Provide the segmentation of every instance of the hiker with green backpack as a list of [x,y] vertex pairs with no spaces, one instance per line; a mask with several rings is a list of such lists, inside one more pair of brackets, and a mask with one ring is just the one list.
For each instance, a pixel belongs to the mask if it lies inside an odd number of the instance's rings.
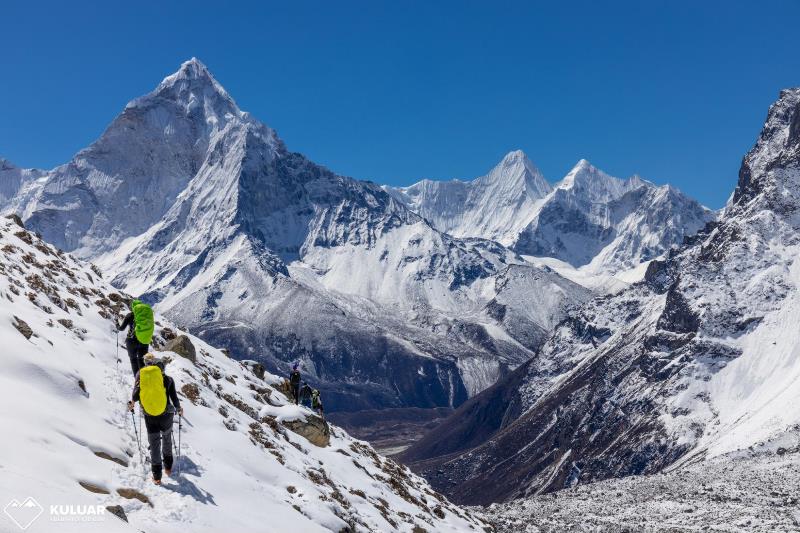
[[137,372],[131,399],[128,403],[128,409],[133,412],[136,401],[140,402],[144,415],[144,419],[149,441],[153,482],[157,485],[161,485],[162,471],[162,464],[164,473],[168,476],[172,474],[173,460],[172,434],[173,418],[176,411],[181,418],[183,413],[176,391],[174,380],[164,372],[165,362],[151,353],[147,353],[143,359],[144,366]]
[[128,333],[126,339],[126,347],[129,357],[132,371],[134,376],[144,364],[143,358],[148,351],[149,345],[152,339],[154,328],[154,320],[152,307],[136,299],[131,302],[130,307],[131,311],[126,315],[122,323],[117,325],[118,331],[128,328]]

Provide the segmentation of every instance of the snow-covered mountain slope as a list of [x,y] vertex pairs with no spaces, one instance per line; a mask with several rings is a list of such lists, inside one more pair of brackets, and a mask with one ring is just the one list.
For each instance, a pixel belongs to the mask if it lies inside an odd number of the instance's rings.
[[494,240],[508,246],[512,245],[521,230],[528,224],[535,215],[542,199],[548,195],[552,189],[541,173],[520,149],[507,154],[500,163],[486,175],[467,182],[458,180],[446,181],[424,180],[406,188],[384,188],[410,208],[428,220],[435,228],[458,237],[479,237]]
[[[481,444],[451,456],[436,457],[435,452],[417,453],[413,446],[408,451],[433,483],[463,503],[500,501],[556,490],[573,484],[622,475],[650,473],[687,461],[713,457],[779,437],[800,422],[800,413],[791,407],[800,404],[800,333],[797,328],[800,304],[800,89],[785,90],[771,108],[759,139],[742,163],[737,189],[721,217],[662,260],[650,262],[644,280],[615,295],[594,298],[560,324],[535,357],[514,373],[525,375],[512,384],[511,375],[494,388],[512,387],[506,394],[492,393],[506,403],[479,412],[500,411],[513,420]],[[513,480],[502,485],[489,482],[496,479]]]
[[581,267],[592,275],[613,275],[659,256],[697,231],[714,218],[714,214],[670,185],[657,186],[636,176],[625,181],[608,175],[581,159],[565,178],[552,187],[520,150],[508,154],[488,175],[469,182],[455,181],[445,182],[425,180],[406,188],[385,188],[412,210],[424,217],[436,228],[462,237],[477,237],[495,240],[524,255],[559,259],[575,267]]
[[635,176],[625,181],[609,176],[582,159],[555,188],[542,206],[536,219],[523,230],[514,244],[514,249],[522,254],[558,258],[577,267],[584,266],[591,272],[604,273],[617,273],[659,256],[673,245],[681,244],[684,238],[693,234],[714,218],[714,214],[669,185],[656,186]]
[[[332,409],[456,406],[529,358],[543,340],[544,332],[587,296],[581,288],[563,280],[555,281],[565,291],[541,301],[515,299],[507,319],[499,319],[486,308],[496,295],[496,280],[512,265],[526,264],[520,256],[490,240],[455,238],[437,230],[375,184],[342,177],[286,149],[273,130],[241,111],[204,65],[193,58],[149,94],[130,102],[97,141],[66,164],[37,179],[34,193],[9,203],[31,227],[55,244],[98,263],[118,287],[156,303],[161,312],[211,342],[229,347],[235,356],[262,359],[273,371],[285,371],[294,361],[303,360],[305,374],[326,390]],[[531,278],[528,283],[548,282],[558,275],[529,268],[518,271]]]
[[16,166],[9,161],[0,157],[0,211],[16,211],[19,205],[24,205],[28,203],[30,196],[36,194],[38,187],[38,180],[47,173],[37,169],[23,169]]
[[[99,276],[98,271],[51,246],[10,220],[0,219],[0,324],[0,336],[5,348],[0,354],[0,413],[6,430],[0,442],[0,501],[33,497],[45,510],[27,531],[53,531],[53,520],[59,520],[58,531],[264,531],[265,524],[279,531],[485,531],[482,519],[449,503],[408,470],[374,453],[368,444],[353,439],[337,427],[328,426],[308,409],[291,405],[281,391],[280,379],[253,364],[236,361],[190,334],[188,339],[195,349],[194,360],[171,352],[160,352],[173,358],[166,370],[174,379],[185,410],[177,475],[156,488],[149,479],[149,467],[141,461],[132,424],[141,425],[137,414],[133,421],[124,408],[133,382],[126,355],[112,324],[123,306],[122,296]],[[86,521],[87,515],[51,514],[50,505],[77,508],[99,505],[97,521]],[[158,316],[155,344],[162,346],[165,340],[184,333]],[[0,516],[0,531],[15,531],[7,515]],[[125,515],[127,523],[114,516],[108,506]]]

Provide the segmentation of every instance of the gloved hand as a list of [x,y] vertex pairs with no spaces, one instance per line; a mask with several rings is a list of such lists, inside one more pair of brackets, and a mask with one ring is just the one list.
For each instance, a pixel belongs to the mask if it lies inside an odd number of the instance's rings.
[[128,401],[127,407],[130,412],[134,412],[134,409],[135,405],[133,401],[131,400],[132,401]]

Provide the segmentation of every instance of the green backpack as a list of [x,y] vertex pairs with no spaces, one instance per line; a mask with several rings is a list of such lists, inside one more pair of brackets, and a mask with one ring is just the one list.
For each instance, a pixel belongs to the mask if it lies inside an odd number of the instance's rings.
[[141,344],[149,345],[152,339],[154,331],[154,317],[152,309],[150,306],[138,300],[133,300],[131,307],[134,317],[135,330],[134,331],[137,339]]

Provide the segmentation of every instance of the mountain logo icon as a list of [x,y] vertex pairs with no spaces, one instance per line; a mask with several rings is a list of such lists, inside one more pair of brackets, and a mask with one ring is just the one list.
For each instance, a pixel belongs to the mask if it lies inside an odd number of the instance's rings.
[[5,506],[4,512],[21,530],[25,531],[43,512],[43,508],[33,497],[29,497],[22,502],[14,499]]

